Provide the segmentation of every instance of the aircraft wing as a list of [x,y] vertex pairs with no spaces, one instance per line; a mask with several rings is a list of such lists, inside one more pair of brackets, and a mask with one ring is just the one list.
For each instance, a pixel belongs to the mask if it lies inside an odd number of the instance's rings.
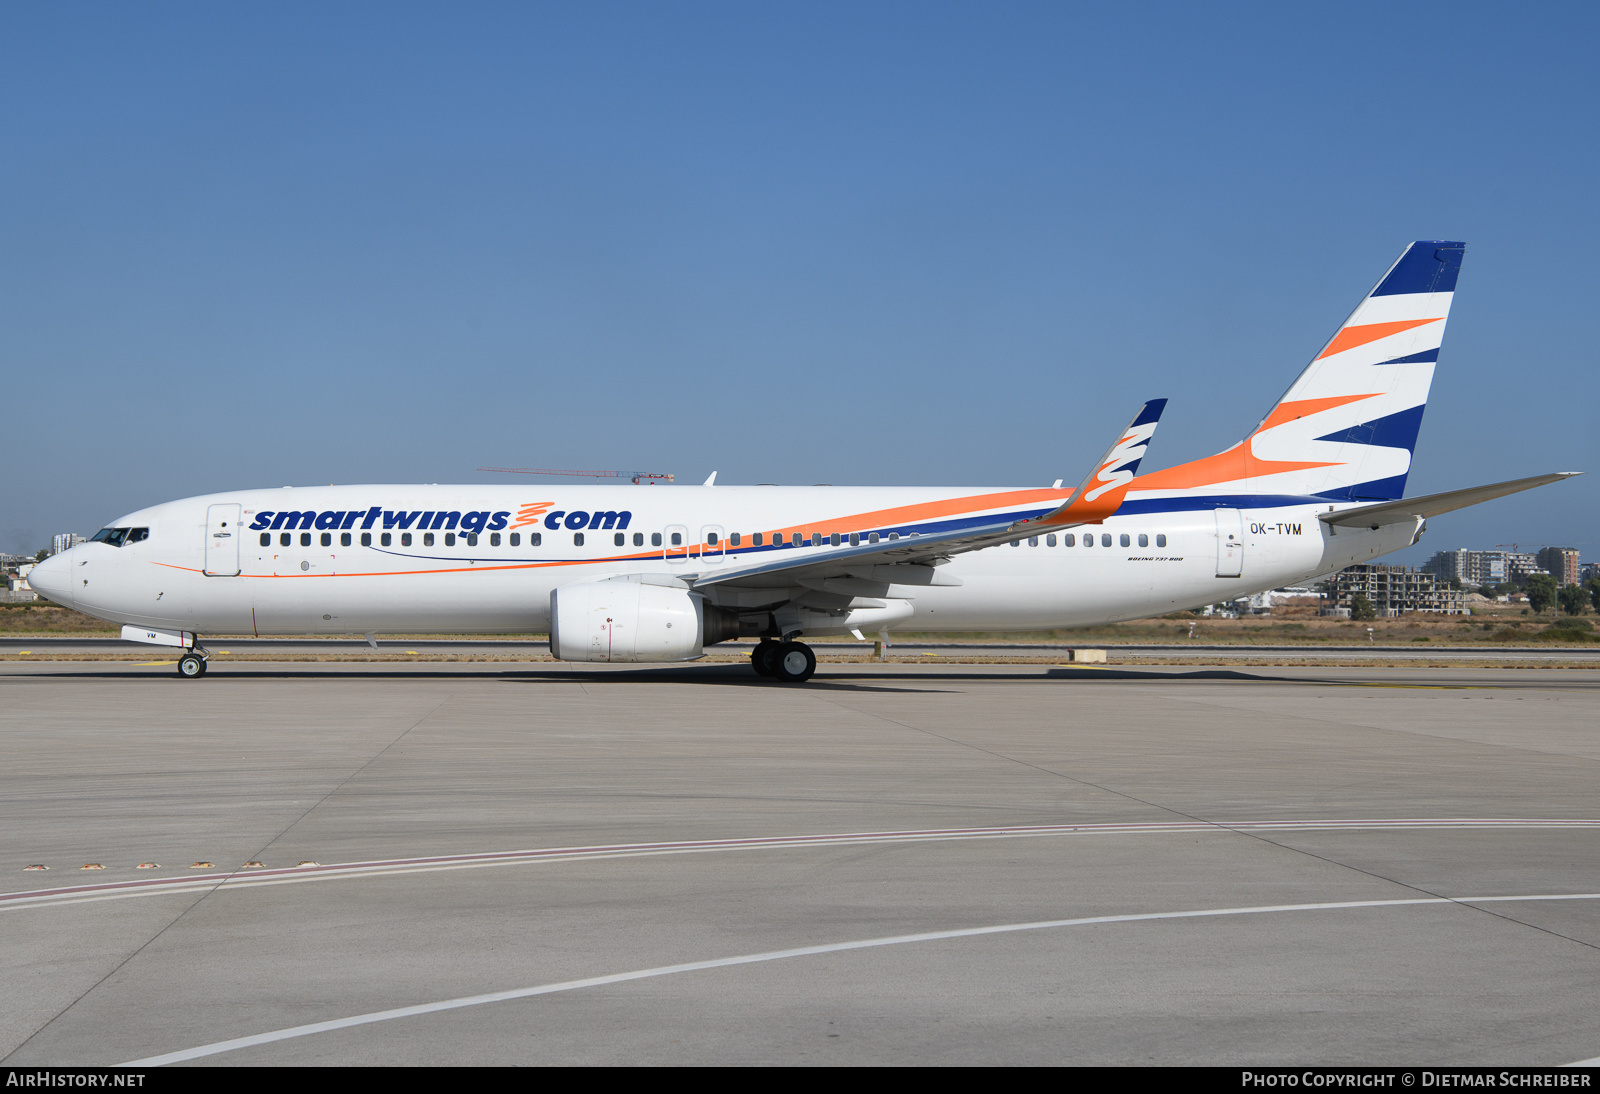
[[980,550],[1024,537],[1101,521],[1117,511],[1132,481],[1167,400],[1148,401],[1076,490],[1056,509],[1033,520],[1009,521],[931,534],[914,534],[904,538],[854,546],[802,548],[747,565],[698,576],[694,581],[695,588],[720,585],[766,588],[797,585],[820,588],[822,582],[854,579],[867,584],[958,585],[960,579],[938,575],[936,567],[955,555]]
[[1423,519],[1470,506],[1575,476],[1582,472],[1560,472],[1414,498],[1379,503],[1319,515],[1319,520],[1333,526],[1368,527],[1375,529],[1384,525]]

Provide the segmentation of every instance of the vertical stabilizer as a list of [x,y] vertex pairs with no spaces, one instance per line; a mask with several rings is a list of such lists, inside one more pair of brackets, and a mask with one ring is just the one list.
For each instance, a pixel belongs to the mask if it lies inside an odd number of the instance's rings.
[[1136,497],[1318,496],[1334,500],[1392,500],[1402,496],[1465,249],[1461,242],[1421,241],[1411,243],[1245,441],[1217,455],[1138,478],[1131,492]]

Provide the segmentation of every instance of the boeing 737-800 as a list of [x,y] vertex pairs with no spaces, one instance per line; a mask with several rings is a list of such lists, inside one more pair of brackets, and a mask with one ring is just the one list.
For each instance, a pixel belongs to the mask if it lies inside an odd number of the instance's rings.
[[1461,242],[1418,241],[1407,248],[1247,438],[1217,455],[1141,476],[1136,473],[1166,400],[1147,402],[1076,489],[686,487],[350,486],[242,490],[170,502],[129,514],[33,569],[29,582],[50,600],[123,625],[124,639],[180,647],[179,675],[205,674],[204,634],[548,633],[553,656],[576,662],[674,662],[699,658],[706,646],[742,635],[761,638],[751,658],[758,674],[805,681],[817,663],[803,636],[921,631],[1055,629],[1160,615],[1299,581],[1413,545],[1431,516],[1567,477],[1558,473],[1413,499],[1402,498],[1464,251]]

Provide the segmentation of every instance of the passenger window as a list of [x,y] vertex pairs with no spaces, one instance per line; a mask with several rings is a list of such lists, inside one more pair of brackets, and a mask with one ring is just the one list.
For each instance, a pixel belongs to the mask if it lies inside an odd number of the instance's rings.
[[634,533],[632,538],[633,546],[642,546],[644,542],[644,537],[642,533]]
[[762,546],[764,541],[764,535],[761,533],[754,533],[752,536],[752,542],[753,546],[758,547]]
[[651,534],[651,540],[652,546],[662,546],[662,536],[660,532]]
[[732,533],[729,538],[730,545],[735,548],[739,547],[741,544],[741,534],[737,533]]
[[849,542],[851,546],[858,546],[860,543],[860,533],[850,533],[849,538]]
[[1129,547],[1131,543],[1130,535],[1125,533],[1120,535],[1119,542],[1121,547]]
[[1045,538],[1046,545],[1049,547],[1055,547],[1057,544],[1057,538],[1055,534],[1048,534]]
[[810,538],[810,542],[811,546],[820,546],[822,542],[822,535],[817,532],[812,532]]
[[900,537],[899,533],[895,532],[891,532],[888,537],[890,541],[897,541]]
[[411,532],[406,532],[401,534],[401,545],[407,547],[411,546],[413,542],[413,538]]
[[796,532],[791,534],[791,545],[797,547],[802,544],[802,533]]
[[542,533],[535,532],[529,534],[529,546],[540,546],[542,543]]
[[1104,547],[1108,547],[1112,546],[1112,536],[1108,533],[1103,533],[1101,536],[1101,545]]
[[707,533],[707,544],[714,547],[718,544],[719,540],[717,533],[713,532]]
[[495,547],[500,546],[502,541],[501,534],[496,532],[490,534],[490,546]]
[[1076,546],[1076,541],[1075,534],[1065,534],[1063,537],[1063,546],[1070,547]]
[[841,537],[839,533],[832,533],[829,538],[830,545],[835,546],[841,546]]
[[428,532],[423,534],[423,546],[429,547],[433,546],[435,542],[435,538],[432,532]]
[[300,545],[303,547],[307,547],[311,546],[312,538],[310,533],[302,533],[300,539]]
[[380,537],[380,544],[384,547],[388,547],[392,545],[392,535],[388,532],[383,532]]
[[475,547],[478,545],[478,533],[467,533],[466,535],[467,545]]
[[1167,538],[1165,534],[1158,534],[1156,537],[1156,545],[1159,547],[1167,547]]
[[623,533],[616,533],[614,537],[614,545],[620,547],[624,546],[626,537]]
[[361,546],[366,547],[370,547],[372,544],[372,537],[370,532],[363,532],[361,535]]
[[682,538],[681,533],[675,532],[671,534],[671,544],[674,546],[680,546],[682,543]]
[[1093,534],[1085,534],[1083,541],[1083,545],[1086,549],[1094,546],[1094,538]]
[[585,534],[580,532],[579,533],[575,533],[573,542],[575,546],[583,546],[585,543]]
[[1035,536],[1029,538],[1028,543],[1030,547],[1039,547],[1039,538]]
[[1149,538],[1147,534],[1140,533],[1138,537],[1138,545],[1141,547],[1147,547],[1149,544]]
[[878,532],[869,533],[869,544],[877,544],[880,540],[880,536]]
[[322,532],[320,538],[320,546],[327,547],[332,545],[332,537],[330,532]]
[[260,536],[260,546],[265,547],[270,546],[271,542],[271,534],[268,532],[263,532]]
[[1009,541],[1009,545],[1013,547],[1020,547],[1021,541],[1019,540]]
[[340,540],[341,546],[351,546],[352,542],[352,536],[348,531],[341,534]]
[[521,538],[521,534],[514,532],[509,534],[508,540],[510,546],[515,547],[520,546]]
[[454,546],[456,543],[456,534],[447,532],[444,537],[444,542],[446,546]]

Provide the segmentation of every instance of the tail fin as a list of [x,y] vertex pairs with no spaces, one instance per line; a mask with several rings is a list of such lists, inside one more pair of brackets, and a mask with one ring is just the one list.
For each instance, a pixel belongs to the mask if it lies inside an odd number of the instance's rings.
[[1138,478],[1132,488],[1139,497],[1317,496],[1334,500],[1390,500],[1402,497],[1464,251],[1461,242],[1418,241],[1408,247],[1246,440],[1217,455]]

